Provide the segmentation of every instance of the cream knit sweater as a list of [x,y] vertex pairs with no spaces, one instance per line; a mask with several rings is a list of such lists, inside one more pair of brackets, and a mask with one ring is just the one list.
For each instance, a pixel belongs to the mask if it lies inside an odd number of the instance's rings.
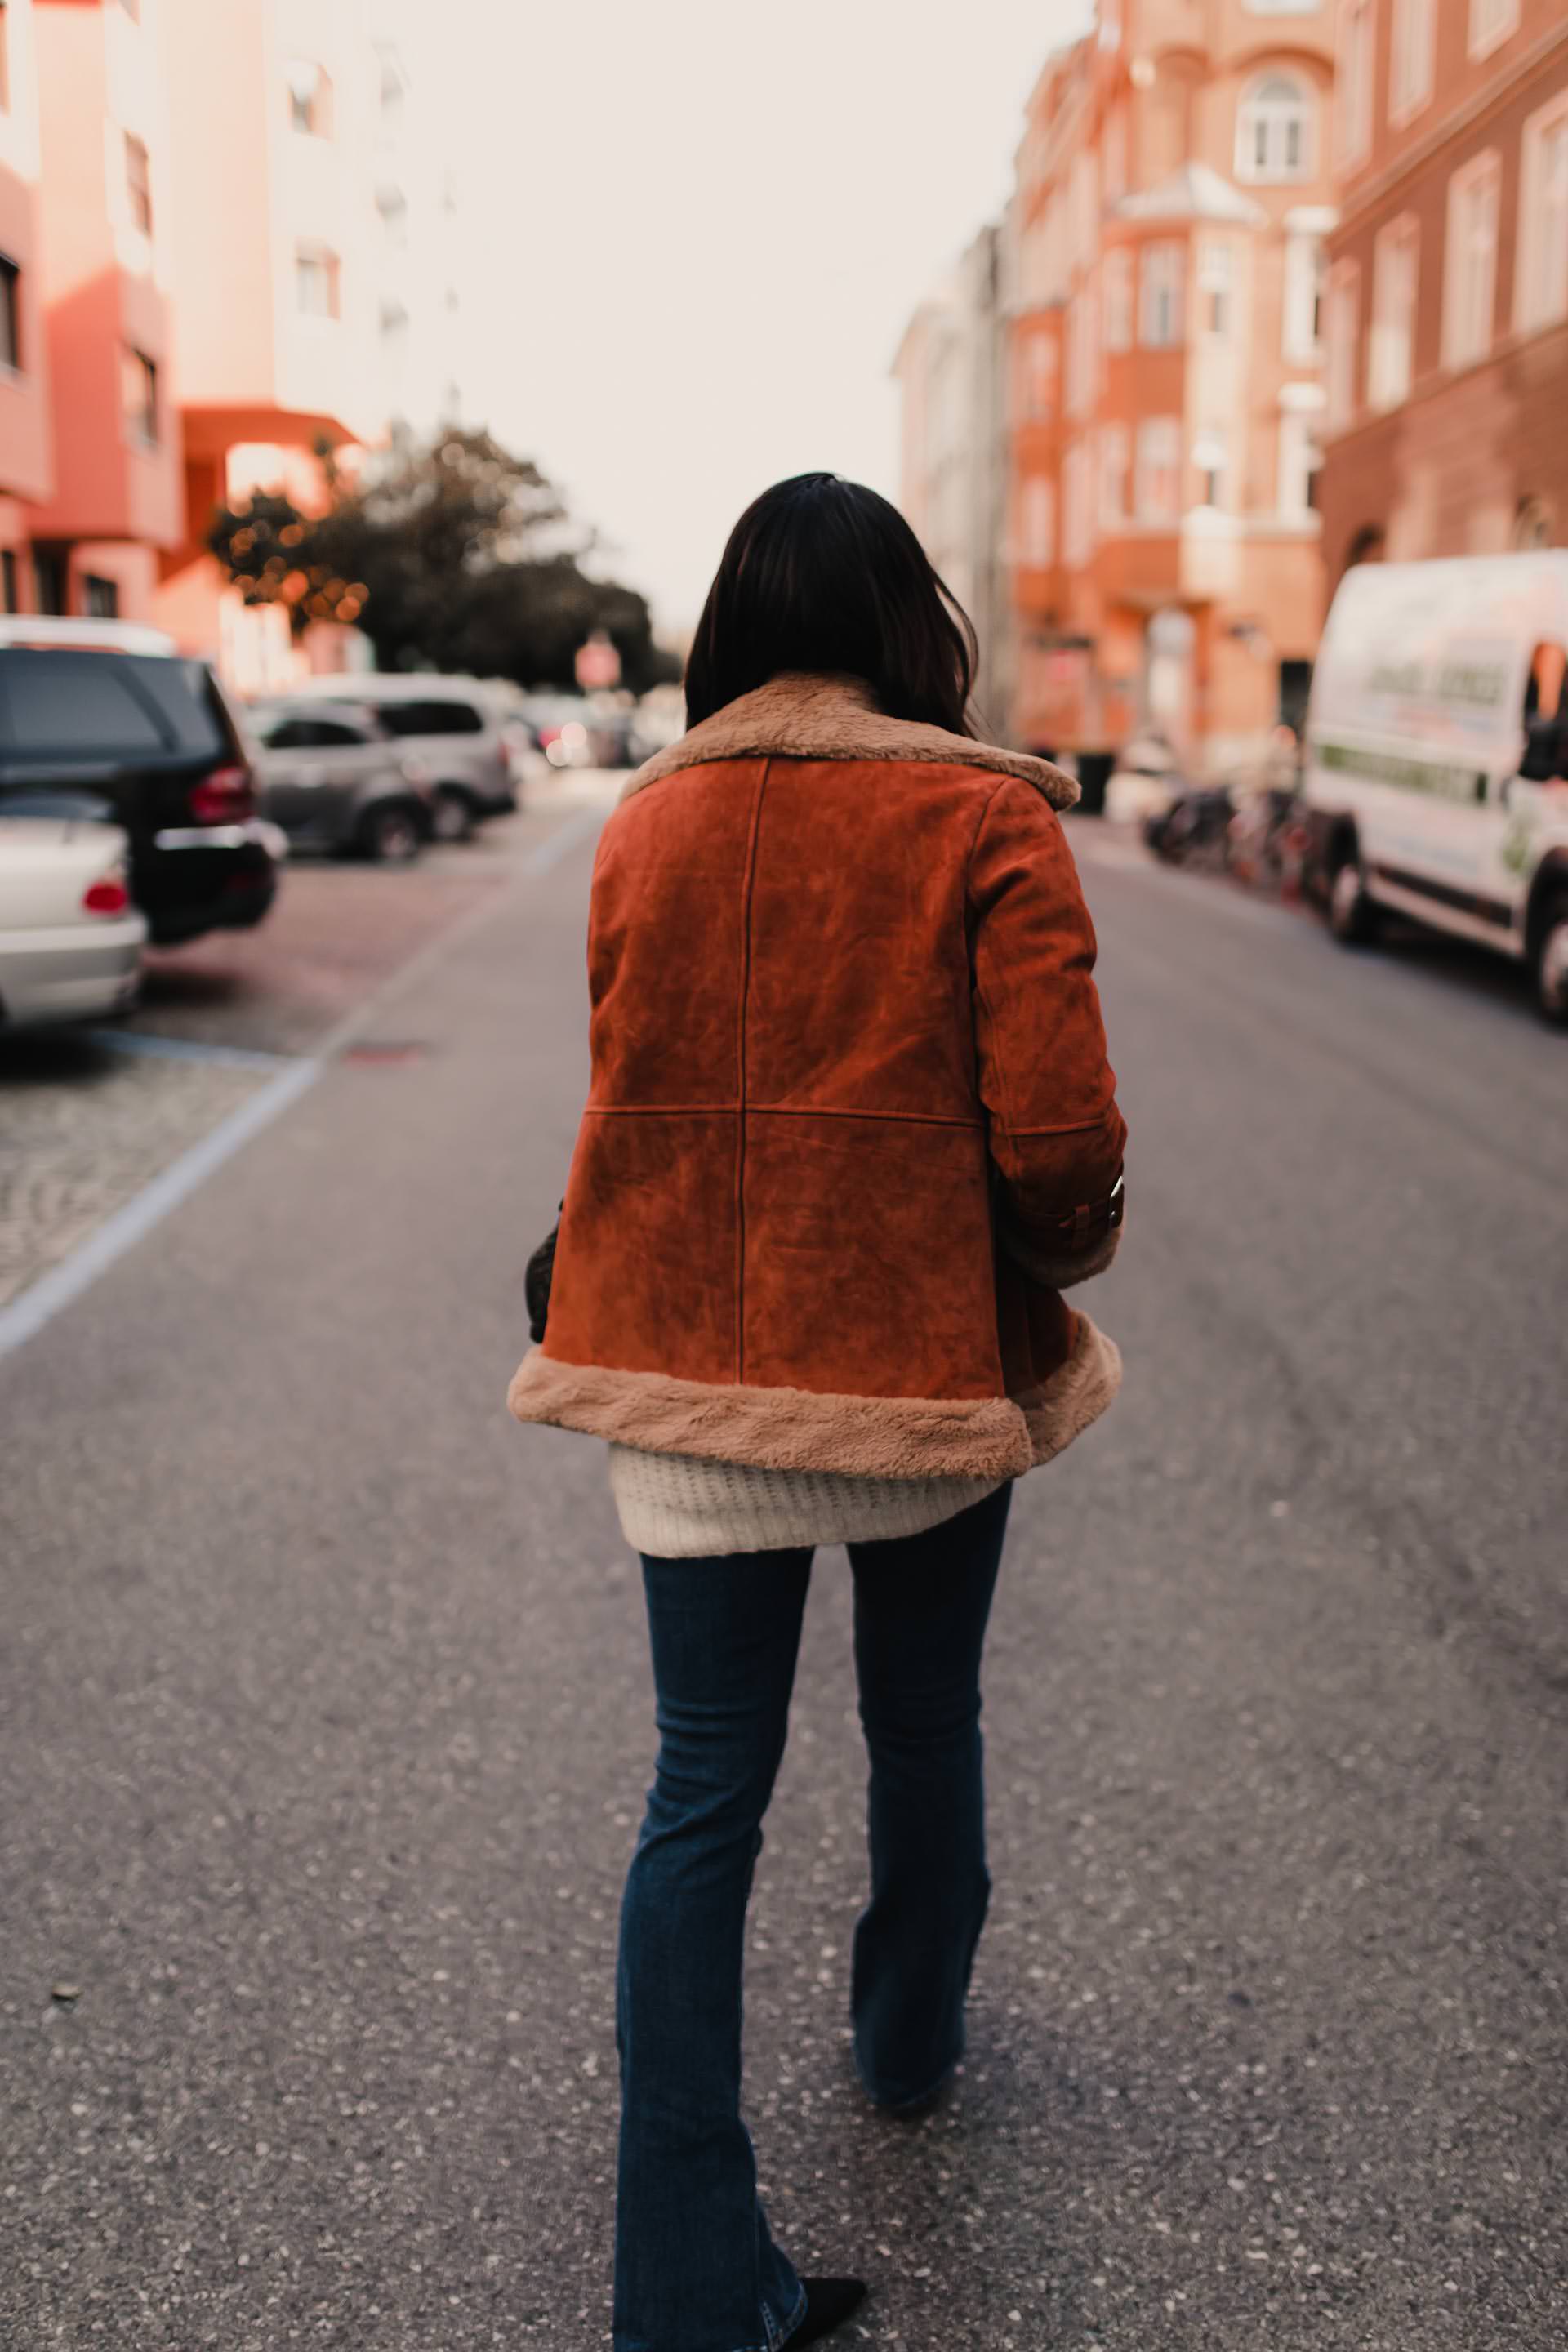
[[609,1448],[611,1485],[625,1537],[634,1549],[658,1558],[675,1559],[886,1539],[921,1533],[993,1493],[1003,1481],[985,1478],[879,1479],[814,1471],[790,1471],[644,1452],[612,1444]]

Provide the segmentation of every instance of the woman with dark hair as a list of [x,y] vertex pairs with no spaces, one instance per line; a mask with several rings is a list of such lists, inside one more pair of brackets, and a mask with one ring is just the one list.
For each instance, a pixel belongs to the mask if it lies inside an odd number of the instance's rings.
[[855,1652],[869,1767],[870,1895],[855,1934],[850,1993],[855,2059],[868,2098],[894,2115],[936,2099],[961,2056],[970,1971],[987,1903],[978,1672],[1014,1478],[1059,1452],[1110,1403],[1121,1378],[1117,1349],[1061,1294],[1110,1263],[1118,1238],[1124,1139],[1092,976],[1095,940],[1058,815],[1077,795],[1059,771],[969,735],[974,637],[901,516],[878,495],[826,474],[780,483],[743,514],[726,548],[689,655],[687,736],[633,775],[601,840],[590,909],[591,1077],[546,1298],[531,1295],[535,1340],[510,1390],[515,1414],[605,1437],[623,1530],[642,1556],[661,1746],[623,1908],[616,2004],[622,2088],[614,2331],[616,2352],[791,2352],[832,2332],[866,2292],[857,2279],[800,2279],[768,2232],[739,2102],[744,1915],[780,1759],[814,1547],[846,1544],[854,1580]]

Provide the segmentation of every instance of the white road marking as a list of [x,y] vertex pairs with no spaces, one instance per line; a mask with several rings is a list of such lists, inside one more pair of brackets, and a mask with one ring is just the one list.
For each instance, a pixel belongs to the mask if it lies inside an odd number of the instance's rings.
[[[376,1022],[386,1004],[500,914],[512,897],[511,887],[502,887],[432,941],[326,1034],[309,1058],[294,1060],[139,1192],[68,1256],[0,1310],[0,1359],[21,1347],[146,1236],[222,1166],[300,1098],[351,1042]],[[518,883],[545,875],[605,822],[603,806],[584,807],[534,847],[517,870]],[[279,1057],[244,1056],[261,1063]]]
[[62,1261],[0,1310],[0,1358],[30,1339],[251,1139],[299,1098],[319,1077],[323,1065],[314,1059],[295,1063],[265,1086],[154,1178]]

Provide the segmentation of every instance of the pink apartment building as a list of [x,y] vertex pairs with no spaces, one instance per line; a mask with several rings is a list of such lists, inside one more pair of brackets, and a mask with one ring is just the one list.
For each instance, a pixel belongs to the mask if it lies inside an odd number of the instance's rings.
[[34,604],[39,611],[150,618],[159,551],[174,545],[181,530],[180,424],[171,383],[171,303],[167,241],[167,147],[159,64],[160,0],[34,0],[42,164],[41,276],[53,417],[53,488],[30,511]]
[[28,508],[52,493],[54,479],[49,383],[44,320],[39,185],[41,161],[32,0],[5,0],[0,6],[0,612],[29,610],[34,603]]
[[1092,32],[1048,62],[1033,95],[1016,167],[1010,524],[1016,647],[1014,739],[1077,756],[1091,786],[1131,737],[1152,726],[1194,769],[1222,770],[1258,756],[1279,716],[1300,717],[1324,597],[1316,488],[1322,399],[1323,241],[1332,225],[1331,129],[1333,26],[1324,0],[1103,0]]
[[[245,606],[202,549],[213,508],[265,488],[282,488],[307,510],[322,496],[320,446],[352,450],[385,435],[393,329],[404,332],[383,302],[386,248],[397,233],[397,188],[376,169],[386,118],[403,104],[395,62],[376,41],[376,12],[363,0],[163,0],[170,119],[178,366],[184,442],[184,529],[179,549],[164,562],[158,616],[189,648],[212,655],[243,689],[284,683],[299,665],[279,608]],[[335,667],[345,656],[341,636],[317,632],[310,659]]]

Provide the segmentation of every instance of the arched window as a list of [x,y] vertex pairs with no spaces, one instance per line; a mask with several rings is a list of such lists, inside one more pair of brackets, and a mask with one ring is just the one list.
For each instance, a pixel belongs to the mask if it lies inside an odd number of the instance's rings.
[[1310,176],[1314,159],[1314,106],[1310,90],[1290,75],[1277,73],[1264,76],[1250,87],[1238,110],[1236,163],[1237,178],[1256,184],[1288,183]]

